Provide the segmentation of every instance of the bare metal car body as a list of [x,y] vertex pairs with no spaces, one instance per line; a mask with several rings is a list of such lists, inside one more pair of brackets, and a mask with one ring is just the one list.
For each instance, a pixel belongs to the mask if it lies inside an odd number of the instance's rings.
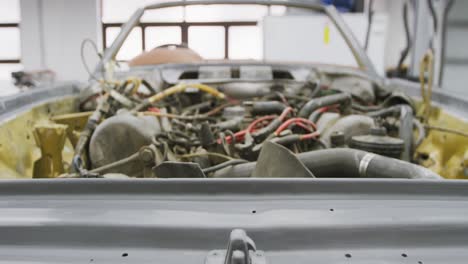
[[[336,175],[337,179],[260,179],[256,178],[232,179],[31,179],[33,158],[30,149],[34,144],[32,139],[23,145],[14,144],[16,137],[27,138],[29,130],[23,128],[17,131],[2,131],[2,135],[10,140],[1,142],[2,176],[9,175],[22,179],[5,179],[0,182],[0,263],[198,263],[215,264],[312,263],[465,263],[468,255],[468,182],[460,180],[378,179],[343,179]],[[182,73],[198,71],[202,68],[250,67],[255,77],[255,69],[288,72],[297,80],[304,80],[310,71],[317,68],[335,75],[348,75],[364,77],[387,88],[401,91],[418,100],[421,85],[402,80],[381,78],[375,72],[370,62],[332,7],[322,7],[296,1],[189,1],[180,3],[156,4],[145,9],[195,4],[246,4],[283,5],[313,9],[331,14],[338,27],[348,37],[347,41],[364,70],[346,68],[337,66],[260,63],[215,63],[167,65],[136,67],[119,75],[143,76],[154,82],[177,83]],[[72,112],[80,102],[83,85],[79,83],[67,83],[58,86],[40,89],[0,99],[0,121],[4,124],[18,120],[16,126],[27,126],[36,118]],[[468,101],[439,89],[433,89],[432,103],[463,122],[468,110]],[[107,62],[114,58],[125,37],[146,10],[141,8],[123,28],[121,35],[106,53],[95,74],[100,74]],[[205,83],[219,83],[233,81],[229,78],[196,80]]]

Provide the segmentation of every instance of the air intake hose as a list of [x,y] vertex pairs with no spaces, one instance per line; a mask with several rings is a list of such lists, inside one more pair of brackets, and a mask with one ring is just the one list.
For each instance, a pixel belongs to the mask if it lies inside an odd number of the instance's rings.
[[[399,160],[382,156],[364,151],[344,148],[319,150],[297,154],[297,158],[318,178],[396,178],[419,179],[442,179],[442,177],[428,169],[420,166]],[[256,161],[238,165],[216,172],[213,177],[250,177],[256,166]]]
[[322,107],[331,105],[338,104],[342,107],[348,108],[351,104],[351,95],[344,93],[339,93],[341,94],[337,94],[316,98],[315,98],[307,102],[300,110],[298,116],[304,118],[308,118],[312,113],[314,111]]

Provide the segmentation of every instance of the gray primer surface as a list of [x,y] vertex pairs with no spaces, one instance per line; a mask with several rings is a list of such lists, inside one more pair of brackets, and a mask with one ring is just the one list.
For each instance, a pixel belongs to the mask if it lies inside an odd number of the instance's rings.
[[28,91],[20,92],[20,93],[0,98],[0,122],[9,119],[14,118],[16,114],[24,112],[30,110],[31,108],[40,104],[62,99],[68,97],[73,96],[77,96],[80,91],[80,85],[83,85],[78,82],[65,82],[63,83],[58,83],[53,86],[49,87],[39,87]]
[[34,180],[2,181],[0,187],[0,263],[204,263],[205,256],[211,250],[225,248],[230,230],[242,227],[255,242],[259,250],[265,251],[268,262],[276,264],[307,263],[466,263],[468,258],[468,181],[371,180],[315,179],[182,180],[143,179],[139,180],[68,179],[64,180]]

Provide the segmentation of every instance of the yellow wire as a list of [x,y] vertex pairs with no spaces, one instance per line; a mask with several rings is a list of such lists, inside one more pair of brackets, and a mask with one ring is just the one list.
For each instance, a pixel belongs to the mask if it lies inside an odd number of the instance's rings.
[[149,103],[154,103],[159,101],[173,94],[182,92],[191,87],[196,88],[202,91],[210,94],[220,99],[224,99],[225,95],[221,92],[220,92],[216,89],[207,85],[201,84],[188,84],[183,83],[176,85],[162,91],[148,98]]
[[127,79],[133,83],[133,87],[130,94],[132,95],[136,94],[142,82],[143,81],[139,78],[128,78],[130,79]]
[[[130,94],[132,95],[136,93],[141,85],[142,81],[140,78],[134,77],[129,77],[125,80],[128,82],[132,83],[133,85],[133,87]],[[102,79],[98,81],[100,82],[98,83],[105,84],[109,84],[117,86],[121,85],[124,82],[120,81],[115,81]]]
[[450,133],[461,136],[466,137],[468,137],[468,133],[458,130],[454,129],[437,126],[431,125],[424,125],[424,127],[428,129],[437,130],[443,132]]
[[[431,49],[429,49],[422,59],[420,65],[420,73],[419,77],[421,85],[421,95],[423,100],[423,104],[421,109],[423,122],[427,123],[429,119],[431,107],[431,103],[433,83],[434,70],[433,63],[433,53]],[[426,71],[428,74],[428,80],[427,87],[426,89],[425,76]]]

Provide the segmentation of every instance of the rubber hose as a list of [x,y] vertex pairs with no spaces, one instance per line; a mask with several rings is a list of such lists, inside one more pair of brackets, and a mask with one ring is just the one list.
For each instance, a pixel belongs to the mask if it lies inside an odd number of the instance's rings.
[[272,133],[282,124],[282,121],[279,119],[277,118],[272,121],[266,126],[257,131],[256,131],[251,134],[252,136],[255,140],[255,142],[259,143],[263,141]]
[[[442,177],[428,169],[411,163],[359,150],[343,148],[338,148],[334,149],[329,149],[313,151],[297,154],[298,159],[318,178],[396,178],[419,179],[442,179]],[[228,169],[222,170],[215,173],[214,177],[220,177],[224,178],[235,177],[250,177],[256,165],[256,162],[251,162],[234,166]]]
[[374,111],[366,113],[367,116],[372,117],[386,117],[399,114],[401,110],[401,105],[396,105],[390,107]]
[[300,135],[294,134],[290,134],[292,135],[287,135],[283,137],[279,138],[275,138],[274,141],[276,143],[282,145],[289,145],[300,141],[301,139]]
[[402,155],[402,159],[406,161],[410,161],[412,156],[413,148],[413,109],[408,105],[401,105],[397,105],[380,110],[372,112],[367,113],[368,116],[373,117],[385,117],[393,115],[399,115],[400,125],[399,132],[399,136],[404,142],[404,149]]
[[323,112],[319,109],[317,109],[312,112],[308,118],[308,120],[312,121],[313,122],[317,122],[320,117],[322,113]]
[[282,112],[287,106],[282,103],[278,101],[262,101],[258,102],[252,102],[252,108],[251,113],[254,115],[262,115],[277,114],[281,114]]
[[298,116],[304,118],[308,118],[312,112],[319,108],[335,104],[339,104],[341,106],[347,107],[351,105],[351,97],[349,94],[343,93],[339,93],[341,94],[337,94],[316,98],[315,98],[309,101],[303,106],[299,112]]

